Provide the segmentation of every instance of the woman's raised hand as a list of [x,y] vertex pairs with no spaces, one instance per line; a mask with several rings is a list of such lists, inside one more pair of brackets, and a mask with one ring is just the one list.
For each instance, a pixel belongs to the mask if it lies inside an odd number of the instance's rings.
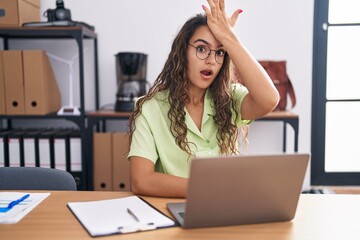
[[240,9],[235,10],[231,17],[229,18],[226,13],[225,10],[225,1],[223,0],[207,0],[208,3],[210,7],[210,9],[207,7],[203,5],[202,7],[206,14],[207,15],[207,19],[208,25],[210,29],[216,38],[221,42],[221,38],[227,33],[231,32],[235,25],[239,14],[243,11]]

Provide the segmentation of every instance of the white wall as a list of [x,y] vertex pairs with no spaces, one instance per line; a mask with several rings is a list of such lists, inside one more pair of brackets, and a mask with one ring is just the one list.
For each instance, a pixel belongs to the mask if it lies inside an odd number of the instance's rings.
[[[174,36],[185,21],[194,14],[202,12],[201,4],[207,4],[206,0],[153,0],[149,1],[143,0],[64,0],[66,8],[71,9],[73,21],[82,21],[95,26],[98,36],[99,54],[100,94],[100,105],[111,104],[115,102],[116,87],[115,54],[121,51],[138,51],[148,54],[148,80],[152,83],[161,70],[166,59]],[[300,115],[299,152],[310,152],[311,132],[311,106],[313,18],[314,0],[297,0],[227,0],[226,5],[229,13],[238,8],[245,10],[240,16],[235,30],[239,37],[257,59],[288,60],[288,73],[294,85],[297,97],[297,105],[292,111]],[[282,152],[282,125],[278,123],[255,122],[250,129],[250,152]],[[55,7],[55,0],[41,0],[41,12]],[[288,127],[288,151],[292,152],[293,140],[293,131]],[[309,185],[309,174],[308,174],[305,185]]]

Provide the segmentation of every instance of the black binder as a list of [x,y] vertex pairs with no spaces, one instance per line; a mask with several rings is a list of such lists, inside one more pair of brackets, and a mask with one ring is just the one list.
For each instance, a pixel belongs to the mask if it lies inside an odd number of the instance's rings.
[[14,131],[12,130],[3,130],[1,131],[0,132],[0,143],[2,147],[2,149],[0,152],[0,166],[9,167],[9,155],[8,140],[8,136]]

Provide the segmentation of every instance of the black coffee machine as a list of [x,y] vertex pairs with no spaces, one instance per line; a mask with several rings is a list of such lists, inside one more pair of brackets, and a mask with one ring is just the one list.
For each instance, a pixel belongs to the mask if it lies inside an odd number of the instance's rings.
[[137,98],[146,94],[148,89],[148,82],[146,81],[147,59],[147,55],[142,53],[132,52],[120,52],[115,55],[116,57],[117,88],[118,87],[116,96],[115,111],[126,112],[132,112],[134,109],[134,103]]

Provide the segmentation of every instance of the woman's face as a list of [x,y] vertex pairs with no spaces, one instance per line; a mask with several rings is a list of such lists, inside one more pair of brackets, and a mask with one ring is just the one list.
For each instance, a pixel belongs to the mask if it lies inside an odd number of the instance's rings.
[[[195,31],[193,35],[190,39],[188,43],[187,51],[188,67],[188,75],[190,82],[190,88],[194,89],[202,90],[206,90],[211,84],[215,79],[219,72],[222,66],[222,61],[224,57],[221,55],[225,53],[225,51],[222,45],[214,36],[210,30],[208,26],[201,26]],[[215,51],[210,51],[210,56],[207,57],[207,53],[204,53],[210,49]],[[208,57],[202,60],[198,56],[201,58]]]

